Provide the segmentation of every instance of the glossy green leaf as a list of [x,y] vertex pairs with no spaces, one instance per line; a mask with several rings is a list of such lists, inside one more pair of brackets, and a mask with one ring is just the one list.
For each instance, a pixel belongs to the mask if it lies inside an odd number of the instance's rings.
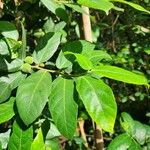
[[113,132],[113,129],[115,121],[117,110],[117,108],[114,96],[112,91],[110,87],[105,84],[102,80],[98,80],[94,78],[87,76],[83,76],[76,79],[78,80],[76,82],[77,86],[77,90],[81,99],[83,102],[87,111],[91,117],[100,127],[106,131],[111,132]]
[[48,100],[49,92],[50,94],[51,84],[51,77],[49,73],[44,71],[39,71],[37,72],[32,74],[22,82],[18,88],[16,98],[16,102],[19,114],[24,123],[27,125],[31,124],[41,113],[45,105]]
[[34,52],[33,51],[33,56],[34,62],[39,64],[48,60],[53,56],[57,49],[60,43],[61,33],[57,32],[56,33],[52,35],[51,33],[47,33],[44,37],[42,37]]
[[0,79],[0,103],[4,102],[5,101],[10,97],[11,93],[11,89],[10,84],[4,81],[1,81]]
[[12,134],[9,141],[8,146],[8,150],[30,150],[30,148],[33,138],[33,131],[32,127],[31,127],[27,129],[22,129],[19,124],[15,121],[13,124],[13,129]]
[[14,102],[15,98],[11,97],[9,101],[2,104],[0,104],[0,109],[1,107],[0,112],[0,124],[5,122],[11,119],[14,115],[14,109],[13,111]]
[[123,134],[122,134],[116,137],[109,145],[107,149],[108,150],[142,150],[142,149],[139,145],[139,144],[134,141],[130,136],[125,133]]
[[18,40],[19,36],[19,35],[18,31],[17,31],[15,26],[11,23],[7,21],[0,21],[0,33],[5,37],[10,38],[16,40]]
[[67,22],[68,20],[68,15],[66,11],[64,6],[63,5],[58,3],[54,0],[41,0],[41,1],[47,8],[49,10],[53,13],[55,14],[60,18]]
[[107,13],[109,13],[107,12],[115,6],[108,0],[91,0],[93,1],[89,0],[78,0],[77,2],[81,5],[82,5],[95,9],[97,9],[105,11]]
[[113,2],[118,2],[126,4],[140,11],[146,12],[146,13],[150,14],[150,11],[147,10],[141,6],[132,2],[130,2],[123,0],[110,0]]
[[55,79],[52,85],[52,88],[51,93],[49,99],[49,109],[51,113],[52,117],[53,121],[54,119],[55,124],[60,132],[66,137],[68,138],[72,138],[75,132],[77,123],[77,106],[73,99],[74,87],[73,80],[65,79],[61,77],[57,77],[59,78]]
[[101,65],[92,70],[92,72],[108,78],[124,82],[133,84],[144,85],[148,85],[147,79],[143,76],[138,74],[136,74],[130,71],[128,71],[124,69],[118,67],[106,65]]
[[41,127],[38,131],[38,132],[31,146],[31,149],[29,150],[45,150],[45,146],[42,132]]

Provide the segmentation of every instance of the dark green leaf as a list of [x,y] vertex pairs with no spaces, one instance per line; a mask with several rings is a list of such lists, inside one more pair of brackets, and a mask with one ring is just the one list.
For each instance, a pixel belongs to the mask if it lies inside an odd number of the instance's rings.
[[20,86],[18,87],[16,99],[17,106],[19,114],[25,124],[28,125],[32,123],[41,113],[45,105],[48,100],[49,92],[50,94],[51,84],[51,77],[49,73],[47,72],[42,71],[38,71],[38,72],[32,74],[22,82]]
[[0,21],[0,33],[5,37],[10,38],[16,40],[18,40],[19,34],[14,25],[11,23],[7,21]]
[[98,80],[91,77],[86,76],[82,76],[82,77],[77,78],[76,85],[77,83],[77,90],[81,99],[83,102],[87,111],[91,117],[100,127],[106,131],[111,132],[113,132],[113,129],[115,121],[117,110],[115,99],[112,91],[110,87],[105,84],[102,80]]
[[67,22],[68,20],[68,15],[66,11],[64,6],[63,5],[58,3],[54,0],[41,0],[41,1],[47,8],[49,10],[53,13],[55,14],[62,19]]
[[1,57],[0,58],[0,71],[10,72],[14,72],[18,71],[21,67],[23,63],[23,61],[19,59],[16,59],[9,63],[7,60]]
[[77,123],[77,106],[73,98],[74,89],[74,85],[72,80],[61,78],[63,77],[59,77],[53,81],[51,93],[49,99],[49,108],[53,119],[58,129],[64,136],[68,138],[72,138],[75,132]]
[[0,39],[0,55],[9,55],[9,49],[6,43],[3,39]]
[[50,59],[56,51],[60,43],[61,33],[57,32],[53,35],[51,33],[47,33],[44,37],[43,36],[36,48],[33,54],[33,56],[34,62],[39,64],[46,61]]
[[30,148],[33,138],[33,131],[32,127],[31,127],[27,129],[23,129],[19,126],[17,122],[15,121],[13,124],[13,131],[9,141],[8,148],[8,150],[30,150]]
[[92,70],[92,72],[93,72],[102,76],[112,79],[125,82],[128,83],[142,85],[148,85],[147,79],[144,76],[137,74],[134,73],[118,67],[105,65],[101,65]]
[[14,109],[13,111],[14,102],[15,98],[11,97],[9,101],[2,104],[0,104],[0,109],[1,107],[0,112],[0,124],[5,122],[11,119],[14,115]]

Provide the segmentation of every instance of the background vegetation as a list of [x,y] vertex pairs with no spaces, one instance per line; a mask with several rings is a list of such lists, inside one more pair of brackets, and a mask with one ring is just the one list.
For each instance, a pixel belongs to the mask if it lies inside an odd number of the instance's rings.
[[[82,15],[83,11],[79,5],[69,5],[68,1],[54,1],[57,3],[66,4],[56,11],[52,9],[56,8],[51,4],[50,6],[47,0],[19,0],[8,0],[0,1],[0,124],[0,149],[25,150],[31,149],[34,150],[50,149],[54,150],[61,149],[95,149],[96,141],[97,136],[94,136],[95,131],[93,122],[82,101],[78,98],[75,100],[78,105],[78,125],[74,136],[62,134],[61,129],[57,129],[55,120],[53,121],[48,110],[48,103],[41,111],[37,111],[35,119],[19,119],[27,117],[19,115],[22,108],[19,104],[23,105],[19,100],[16,107],[16,98],[17,86],[21,92],[21,82],[26,82],[25,78],[34,72],[44,67],[52,73],[52,77],[47,76],[43,82],[56,79],[59,72],[56,71],[58,67],[62,72],[62,60],[59,60],[58,57],[65,44],[69,42],[77,41],[84,38],[82,19]],[[91,5],[90,13],[90,17],[92,28],[92,36],[95,49],[103,51],[105,55],[100,62],[102,63],[120,67],[138,74],[143,75],[148,79],[147,84],[150,80],[150,13],[144,10],[150,10],[150,4],[149,0],[133,0],[132,2],[144,7],[139,11],[122,3],[114,3],[117,8],[107,11],[106,7],[99,10]],[[113,79],[103,78],[103,81],[109,85],[114,93],[117,104],[117,115],[113,133],[103,129],[103,136],[99,139],[104,140],[104,147],[110,150],[141,150],[150,150],[150,98],[148,86],[143,86],[143,83],[139,85],[134,85],[112,80]],[[43,46],[38,44],[42,37],[48,36],[41,43],[52,37],[52,33],[59,32],[54,40],[55,43],[61,39],[61,44],[51,45],[58,50],[53,54],[51,54],[51,58],[47,55],[48,57],[46,61],[39,58],[42,54],[38,54],[34,51]],[[83,70],[88,70],[88,66],[81,62],[79,57],[78,64],[74,65],[73,75],[79,76],[86,73]],[[68,69],[63,72],[66,79],[69,78],[70,69],[67,65]],[[75,44],[67,47],[76,50],[80,46]],[[41,75],[38,71],[39,74],[33,82],[38,82]],[[45,87],[42,83],[39,88],[47,90],[49,86]],[[77,92],[82,91],[78,87],[74,94],[77,98]],[[21,147],[18,148],[19,139],[21,139]],[[89,49],[90,43],[84,43]],[[54,91],[61,96],[61,91]],[[26,125],[32,124],[33,128],[25,126]],[[72,84],[68,83],[68,88],[71,88]],[[31,56],[38,58],[33,61]],[[100,77],[97,75],[92,75],[96,78]],[[70,52],[68,55],[75,55]],[[23,137],[19,137],[22,133]],[[73,118],[68,118],[68,121]],[[21,57],[23,61],[20,61]],[[35,65],[36,63],[40,66]]]

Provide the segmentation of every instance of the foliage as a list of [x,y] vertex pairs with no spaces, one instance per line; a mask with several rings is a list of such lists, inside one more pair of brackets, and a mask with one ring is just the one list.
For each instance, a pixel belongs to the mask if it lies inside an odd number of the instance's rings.
[[[120,3],[126,4],[140,11],[141,14],[148,16],[150,12],[139,4],[122,0],[114,0],[110,1],[106,0],[99,1],[79,0],[76,2],[70,1],[38,0],[16,1],[6,0],[4,7],[0,12],[2,20],[0,22],[0,121],[2,128],[0,135],[0,148],[13,150],[18,149],[22,150],[27,149],[36,150],[69,148],[80,149],[84,148],[84,142],[77,131],[78,123],[81,118],[87,120],[91,123],[93,121],[102,128],[105,134],[116,136],[108,146],[108,150],[125,149],[133,150],[133,148],[138,150],[149,148],[150,138],[150,127],[133,119],[128,113],[122,113],[120,120],[120,125],[117,121],[117,108],[119,113],[122,112],[120,104],[119,98],[126,102],[128,98],[121,89],[124,85],[127,90],[134,84],[134,89],[140,89],[134,94],[142,100],[146,97],[145,88],[149,89],[149,81],[144,74],[148,72],[147,62],[141,58],[138,62],[141,68],[137,68],[136,58],[131,55],[130,47],[134,49],[134,53],[141,57],[140,53],[144,53],[144,59],[149,55],[149,46],[145,40],[145,43],[139,39],[139,44],[134,42],[130,44],[123,34],[129,27],[118,22],[119,31],[114,31],[115,21],[111,26],[107,23],[112,15],[121,13],[126,9],[119,6],[127,7]],[[98,11],[99,16],[108,17],[103,24],[96,24],[96,31],[93,27],[93,38],[95,43],[91,43],[80,39],[80,24],[77,18],[82,13],[86,13],[82,9],[81,5],[85,5],[92,9],[93,16],[91,18],[92,24],[95,20],[98,23],[96,16]],[[108,39],[110,27],[111,28],[113,44],[118,37],[113,34],[118,34],[124,41],[114,45],[110,48],[105,41],[99,41],[100,34],[102,38],[105,34]],[[149,29],[139,25],[133,25],[132,30],[136,36],[139,35],[146,36],[150,33]],[[145,45],[143,52],[140,43]],[[116,47],[121,50],[116,53]],[[120,90],[117,94],[117,84]],[[132,65],[133,71],[128,70]],[[129,95],[131,99],[134,99],[133,95]],[[109,29],[105,33],[105,27]],[[65,145],[61,143],[65,139]],[[111,48],[114,52],[109,52]],[[92,144],[88,147],[92,149]],[[107,12],[104,15],[102,11]],[[89,130],[92,129],[90,124]],[[96,33],[100,29],[100,33]],[[144,65],[145,69],[141,69]],[[123,83],[130,83],[128,85]]]

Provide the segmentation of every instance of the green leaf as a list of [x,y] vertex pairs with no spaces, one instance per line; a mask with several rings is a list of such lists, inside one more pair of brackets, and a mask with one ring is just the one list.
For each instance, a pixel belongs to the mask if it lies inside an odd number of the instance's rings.
[[7,60],[0,56],[0,71],[9,72],[14,72],[18,71],[21,67],[23,63],[23,61],[19,59],[16,59],[9,63]]
[[68,61],[62,51],[60,51],[60,52],[57,59],[56,60],[56,64],[57,68],[62,69],[67,68],[73,65],[72,64],[69,60]]
[[2,104],[0,104],[0,109],[1,107],[0,112],[0,124],[5,122],[9,120],[14,116],[14,112],[13,108],[15,99],[14,97],[11,97],[9,101]]
[[65,3],[66,6],[71,8],[75,11],[83,14],[87,14],[86,13],[82,8],[82,6],[81,8],[78,4],[72,3],[67,3],[69,4]]
[[52,85],[52,88],[51,93],[49,99],[49,109],[51,113],[53,119],[58,129],[64,136],[68,138],[72,138],[74,134],[76,129],[77,119],[77,106],[73,99],[74,87],[73,80],[65,79],[61,77],[57,77],[59,78],[55,79]]
[[11,90],[16,89],[14,88],[18,87],[19,84],[25,79],[26,75],[21,73],[22,72],[16,72],[14,73],[9,74],[6,76],[2,76],[0,79],[0,81],[4,81],[10,85]]
[[7,21],[0,21],[0,32],[4,37],[11,38],[11,39],[18,40],[19,36],[19,34],[14,25],[11,23]]
[[77,62],[78,62],[81,67],[85,70],[89,70],[93,68],[93,65],[91,61],[85,56],[81,54],[75,54]]
[[9,55],[9,49],[6,43],[3,39],[0,39],[0,55]]
[[22,82],[18,88],[17,92],[16,101],[17,106],[19,114],[24,123],[27,125],[31,124],[41,113],[45,105],[48,100],[49,92],[50,94],[51,84],[51,77],[49,73],[44,71],[39,71],[37,72],[32,74]]
[[100,127],[106,131],[111,132],[113,132],[113,129],[115,121],[117,110],[117,108],[114,96],[112,91],[110,87],[105,84],[102,80],[98,80],[94,78],[87,76],[83,76],[76,79],[78,80],[76,82],[77,86],[77,90],[81,99],[83,102],[87,111],[91,117]]
[[121,114],[121,118],[122,117],[120,121],[121,123],[121,125],[126,132],[139,143],[142,145],[146,142],[147,136],[147,130],[145,126],[143,126],[145,125],[137,121],[135,121],[133,120],[130,115],[124,112]]
[[147,10],[141,6],[132,2],[130,2],[123,0],[110,0],[113,2],[118,2],[126,4],[140,11],[146,12],[146,13],[150,14],[150,11]]
[[77,2],[81,5],[82,5],[92,8],[102,10],[106,12],[108,15],[108,11],[114,7],[114,5],[108,0],[78,0]]
[[116,80],[128,83],[140,85],[148,85],[147,79],[144,76],[137,74],[134,73],[118,67],[106,65],[101,65],[92,70],[92,72],[105,77]]
[[0,149],[2,146],[2,150],[6,150],[7,148],[7,146],[9,141],[11,130],[10,128],[9,130],[3,133],[0,133],[0,146],[1,144]]
[[68,55],[74,55],[76,58],[76,60],[79,64],[84,70],[89,70],[93,68],[93,65],[91,61],[85,56],[81,54],[74,53],[70,52],[65,52],[66,55],[70,54]]
[[33,139],[33,131],[32,127],[31,127],[27,129],[22,129],[19,124],[15,121],[13,124],[13,131],[8,144],[8,150],[27,150],[27,149],[29,150]]
[[89,58],[92,63],[96,65],[97,64],[102,60],[104,59],[107,60],[112,60],[111,56],[107,53],[105,51],[99,50],[92,50],[94,51],[90,51],[90,52],[86,54],[88,58]]
[[57,49],[60,43],[61,33],[57,32],[56,33],[52,35],[51,33],[47,33],[44,37],[42,37],[34,52],[33,51],[33,56],[34,62],[39,64],[48,60],[53,56]]
[[41,0],[41,1],[47,8],[49,10],[53,13],[55,14],[60,18],[67,22],[68,20],[68,15],[66,11],[64,6],[63,5],[58,3],[54,0]]
[[0,103],[4,102],[5,101],[10,97],[11,93],[11,91],[10,84],[4,81],[1,81],[0,79]]
[[95,47],[95,45],[87,41],[83,40],[78,40],[80,41],[76,41],[65,43],[67,44],[63,47],[62,51],[65,52],[67,52],[80,53],[85,54],[83,53],[88,53],[89,51],[93,51]]
[[142,149],[138,143],[137,143],[133,140],[132,139],[132,138],[125,133],[123,134],[122,134],[116,137],[109,145],[107,149],[108,150],[142,150]]
[[45,146],[42,132],[41,127],[38,131],[38,132],[31,146],[31,149],[29,150],[45,150]]

